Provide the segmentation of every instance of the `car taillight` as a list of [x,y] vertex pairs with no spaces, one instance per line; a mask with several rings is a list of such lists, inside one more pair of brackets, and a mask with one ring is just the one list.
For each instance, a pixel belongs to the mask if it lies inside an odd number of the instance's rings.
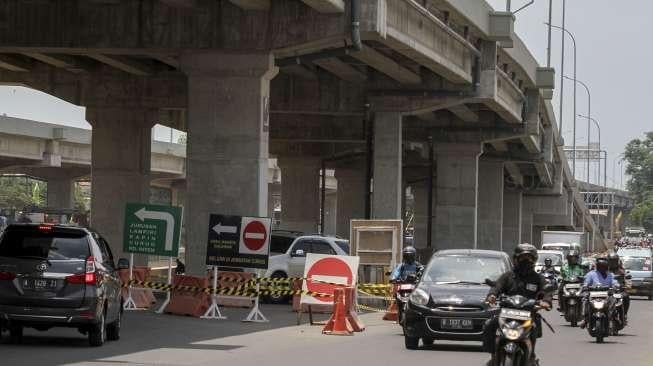
[[16,274],[11,272],[0,272],[0,280],[5,281],[11,281],[15,279],[16,278]]
[[65,277],[67,282],[73,284],[96,284],[96,274],[95,261],[93,256],[87,258],[86,263],[86,268],[85,273],[81,273]]

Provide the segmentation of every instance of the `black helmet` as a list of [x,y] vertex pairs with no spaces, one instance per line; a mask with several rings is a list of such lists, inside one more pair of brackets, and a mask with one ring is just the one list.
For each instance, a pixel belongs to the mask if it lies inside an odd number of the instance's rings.
[[415,262],[416,258],[417,251],[416,250],[413,246],[406,246],[402,251],[402,256],[403,262],[411,264]]
[[545,266],[550,267],[552,264],[552,259],[550,258],[546,258],[544,262],[545,264]]
[[618,268],[619,267],[620,259],[619,255],[617,253],[613,252],[612,252],[608,254],[607,259],[608,265],[610,269]]
[[524,257],[529,257],[532,261],[534,263],[537,261],[538,255],[537,249],[532,245],[527,243],[517,245],[514,251],[513,258],[515,262],[518,262],[518,259]]
[[603,270],[603,271],[607,271],[609,268],[609,263],[607,258],[603,257],[599,257],[596,261],[596,269],[600,271]]

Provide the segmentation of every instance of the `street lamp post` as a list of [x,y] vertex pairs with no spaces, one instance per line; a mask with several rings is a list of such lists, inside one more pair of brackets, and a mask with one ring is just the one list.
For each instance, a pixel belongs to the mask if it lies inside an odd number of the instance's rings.
[[[600,126],[597,120],[589,116],[584,116],[579,114],[578,117],[585,118],[587,118],[589,122],[590,120],[594,123],[598,131],[599,157],[598,172],[599,175],[598,182],[600,186],[600,174],[601,166],[600,168],[601,152],[601,131]],[[607,185],[606,181],[604,182],[604,189]],[[588,138],[588,147],[589,145],[589,140]],[[588,184],[589,182],[589,177],[588,179]],[[588,161],[589,163],[589,158]]]
[[[574,178],[576,173],[576,158],[575,154],[576,148],[576,136],[577,98],[577,83],[574,82],[573,87],[573,97],[574,101],[573,110],[574,117],[573,124],[573,148],[574,154],[572,160],[572,169],[574,173]],[[565,34],[569,35],[572,41],[574,50],[573,79],[576,80],[577,78],[577,50],[576,41],[574,35],[569,31],[566,28],[553,25],[549,25],[553,28],[563,31],[563,36]],[[561,110],[560,114],[562,115],[562,95],[561,98]],[[560,75],[564,80],[564,72]],[[564,2],[563,5],[564,8]]]
[[[576,78],[571,78],[567,76],[564,76],[565,79],[571,80],[582,85],[585,89],[588,95],[588,116],[591,117],[591,95],[589,87],[585,83],[581,81]],[[590,173],[590,169],[589,162],[590,164],[589,154],[590,146],[589,146],[591,130],[591,124],[590,119],[588,119],[587,126],[587,135],[588,139],[587,152],[587,179],[589,184]]]

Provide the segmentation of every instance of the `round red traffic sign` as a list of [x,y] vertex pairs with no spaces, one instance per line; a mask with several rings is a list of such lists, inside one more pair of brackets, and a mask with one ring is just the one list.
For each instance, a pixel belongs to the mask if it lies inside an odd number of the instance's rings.
[[[334,289],[339,286],[329,284],[323,282],[333,282],[337,283],[345,281],[347,286],[352,285],[353,275],[347,263],[337,258],[324,258],[314,263],[307,273],[307,279],[306,284],[308,291],[329,294],[334,294]],[[333,302],[333,298],[328,298],[316,297],[317,300],[324,302]],[[331,281],[327,280],[329,279],[334,279]]]
[[263,247],[266,242],[268,234],[265,225],[260,221],[252,221],[246,225],[243,231],[243,242],[248,249],[252,251],[258,251]]

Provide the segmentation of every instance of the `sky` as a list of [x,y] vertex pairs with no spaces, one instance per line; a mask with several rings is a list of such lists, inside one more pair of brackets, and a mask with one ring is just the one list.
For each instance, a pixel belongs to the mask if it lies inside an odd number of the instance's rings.
[[[627,143],[634,138],[641,137],[647,131],[653,131],[653,120],[649,119],[647,105],[653,101],[653,73],[649,72],[653,52],[650,48],[650,16],[653,12],[653,0],[567,0],[566,5],[566,28],[575,35],[577,43],[577,78],[589,85],[592,98],[592,116],[601,126],[602,148],[608,151],[608,185],[617,186],[621,184],[619,157]],[[16,117],[86,128],[90,128],[84,117],[84,108],[73,105],[41,92],[19,87],[0,86],[0,113]],[[518,13],[515,28],[517,33],[524,41],[541,65],[546,65],[547,31],[544,23],[548,17],[548,0],[535,0],[534,4]],[[573,115],[573,83],[566,80],[564,87],[563,133],[567,145],[572,145]],[[552,35],[552,66],[556,68],[557,82],[554,98],[554,109],[558,116],[560,86],[561,32],[554,29]],[[573,47],[568,37],[565,49],[565,74],[573,78]],[[577,118],[577,145],[587,145],[587,119]],[[587,115],[587,94],[581,86],[577,89],[577,113]],[[553,0],[553,24],[561,25],[563,0]],[[170,141],[170,129],[158,125],[153,133],[157,140]],[[505,10],[506,0],[488,0],[495,9]],[[577,179],[586,180],[585,168],[577,162]],[[525,4],[530,0],[512,0],[513,11]],[[597,130],[592,123],[591,142],[597,142]],[[598,170],[591,169],[592,182],[596,182]],[[174,131],[173,138],[175,142],[179,133]]]

